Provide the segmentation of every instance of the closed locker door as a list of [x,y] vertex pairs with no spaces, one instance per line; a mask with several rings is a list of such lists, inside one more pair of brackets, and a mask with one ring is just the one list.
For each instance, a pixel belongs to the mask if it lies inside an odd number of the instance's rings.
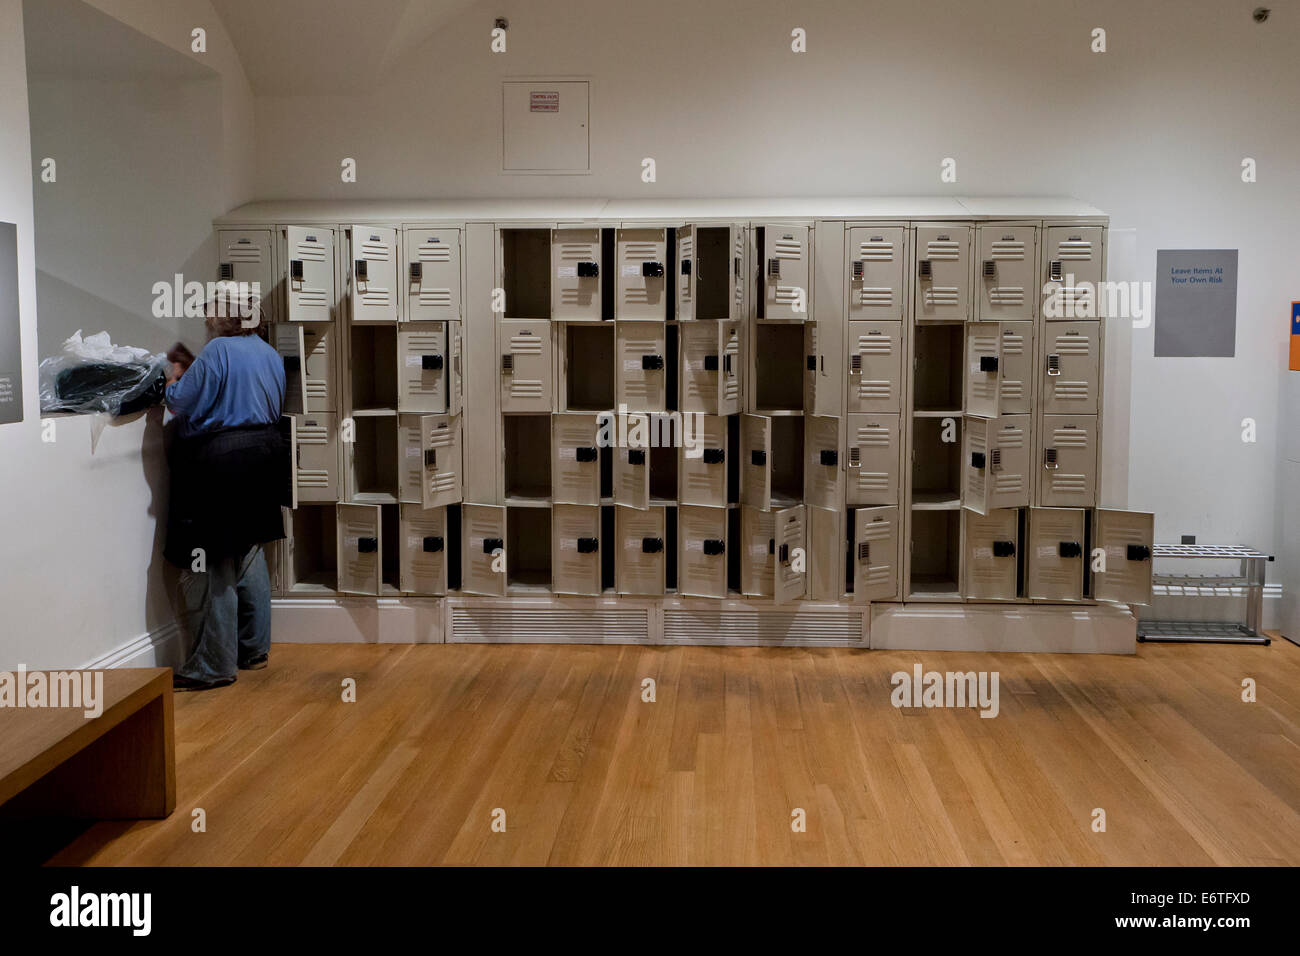
[[402,500],[418,503],[426,509],[460,502],[462,495],[460,478],[462,467],[461,419],[455,416],[441,415],[403,416],[399,420],[399,443],[402,449]]
[[616,253],[618,261],[618,272],[616,278],[616,319],[662,321],[666,319],[666,230],[649,228],[625,228],[616,230]]
[[275,280],[272,264],[272,230],[218,230],[218,249],[219,259],[218,278],[247,285],[258,301],[264,320],[270,322],[278,321],[273,304]]
[[552,410],[551,326],[546,320],[503,320],[499,324],[502,347],[501,376],[502,412],[540,412]]
[[734,364],[736,360],[720,352],[718,322],[692,322],[679,327],[681,364],[680,389],[680,411],[685,412],[697,412],[712,415],[718,414],[723,364]]
[[1019,508],[1030,504],[1030,480],[1032,463],[1030,437],[1031,415],[1008,415],[988,422],[989,448],[987,462],[989,487],[987,500],[989,509]]
[[808,506],[806,510],[808,523],[807,536],[807,596],[810,600],[838,602],[845,587],[845,577],[842,566],[844,533],[840,523],[842,512],[838,509],[832,509]]
[[342,593],[376,595],[380,592],[382,570],[381,565],[381,507],[377,505],[339,503],[337,507],[337,590]]
[[[839,364],[839,348],[828,348],[831,343],[819,342],[819,327],[817,322],[808,322],[804,328],[806,364],[805,368],[804,411],[810,414],[839,414],[841,407],[840,385],[843,371]],[[830,351],[830,362],[826,359]]]
[[337,415],[330,413],[315,413],[298,417],[295,422],[295,452],[298,496],[299,502],[335,502],[338,498],[338,472]]
[[726,552],[727,508],[682,505],[678,509],[678,591],[681,595],[717,598],[726,598],[727,557]]
[[893,599],[898,593],[898,509],[894,507],[858,508],[854,514],[854,544],[851,558],[853,562],[854,603]]
[[414,329],[404,329],[397,334],[400,359],[398,404],[401,412],[443,413],[448,411],[447,395],[450,363],[447,346],[447,323],[426,323]]
[[763,318],[769,320],[807,320],[810,306],[810,229],[806,226],[768,223],[759,226],[763,231],[760,263],[763,277]]
[[773,529],[775,541],[773,599],[775,604],[783,604],[805,597],[807,584],[807,547],[806,510],[803,504],[773,511]]
[[334,230],[323,227],[302,227],[290,226],[285,228],[285,235],[288,266],[286,280],[288,319],[292,321],[311,322],[331,322],[334,317],[333,311],[335,296]]
[[727,320],[716,323],[717,327],[719,364],[717,405],[709,414],[725,415],[738,414],[741,406],[741,380],[740,375],[742,366],[741,347],[741,327],[738,321]]
[[1000,401],[1000,364],[1001,330],[998,323],[971,323],[966,328],[966,357],[968,365],[965,378],[965,401],[967,414],[985,418],[995,417],[999,413]]
[[1043,449],[1040,457],[1042,472],[1039,485],[1039,504],[1045,507],[1093,507],[1096,503],[1097,431],[1095,416],[1043,415],[1040,441]]
[[699,318],[696,301],[696,227],[691,224],[686,224],[676,229],[677,257],[675,278],[677,293],[677,320],[682,321],[691,321]]
[[303,383],[305,391],[307,412],[331,412],[336,406],[334,346],[335,336],[334,327],[329,325],[302,325],[303,349]]
[[1020,321],[1001,323],[1001,341],[999,361],[1000,385],[999,401],[1001,414],[1005,415],[1030,413],[1034,410],[1032,398],[1033,380],[1033,323]]
[[458,228],[406,228],[404,234],[406,268],[404,278],[406,319],[413,322],[434,321],[459,321],[461,317],[461,236]]
[[1049,414],[1096,414],[1098,410],[1098,382],[1100,367],[1100,323],[1054,323],[1044,324],[1045,363],[1043,411]]
[[742,505],[740,518],[741,536],[741,592],[747,596],[772,597],[775,577],[775,553],[774,514]]
[[617,401],[635,411],[664,411],[666,406],[666,327],[661,323],[637,322],[618,322],[616,330],[617,370]]
[[771,417],[745,414],[740,417],[740,503],[764,511],[771,508]]
[[612,472],[613,498],[616,504],[639,510],[649,509],[649,448],[619,447],[612,448],[613,458]]
[[805,424],[804,500],[806,504],[822,508],[837,509],[843,505],[843,474],[839,448],[839,436],[840,418],[831,416],[806,416]]
[[1045,229],[1045,246],[1047,265],[1045,281],[1047,292],[1043,305],[1043,316],[1048,319],[1065,318],[1094,319],[1098,317],[1097,291],[1103,278],[1103,228],[1099,226],[1052,226]]
[[552,592],[561,594],[596,595],[601,594],[601,569],[600,538],[601,514],[599,506],[556,504],[552,510]]
[[506,587],[505,525],[507,512],[504,506],[467,504],[462,507],[462,589],[465,593],[495,596],[504,596]]
[[397,229],[355,225],[351,227],[351,256],[349,266],[349,289],[352,321],[356,323],[369,322],[394,322],[398,321]]
[[679,502],[685,504],[724,507],[728,502],[726,454],[727,440],[727,418],[705,415],[696,417],[697,431],[693,433],[698,453],[693,456],[688,453],[692,450],[684,446],[678,449]]
[[1029,549],[1026,555],[1026,593],[1030,599],[1052,601],[1077,601],[1083,599],[1084,567],[1084,526],[1086,513],[1083,509],[1031,508],[1029,512]]
[[601,261],[601,232],[599,228],[557,229],[552,231],[551,255],[552,259],[551,320],[567,322],[600,321],[602,316],[600,269]]
[[991,473],[988,462],[990,449],[989,433],[991,422],[982,418],[967,417],[964,423],[963,436],[964,447],[962,464],[963,470],[962,507],[980,515],[988,514],[990,491],[992,486]]
[[442,595],[447,591],[446,508],[423,509],[420,505],[402,504],[400,511],[400,532],[401,538],[399,584],[401,590],[408,593]]
[[899,496],[900,415],[847,415],[846,503],[850,505],[897,505]]
[[848,316],[850,321],[899,321],[903,320],[904,286],[904,252],[905,230],[901,227],[853,227],[849,229],[849,279]]
[[[597,437],[599,430],[597,414],[566,413],[552,415],[551,420],[552,439],[551,446],[552,502],[576,505],[600,505],[600,464]],[[623,449],[613,449],[617,453]]]
[[965,557],[963,568],[965,579],[963,594],[967,599],[982,600],[1015,600],[1017,596],[1018,562],[1018,533],[1019,513],[1017,509],[995,509],[982,516],[969,511],[964,513],[965,529],[964,537]]
[[1104,569],[1095,570],[1092,579],[1094,596],[1097,600],[1148,606],[1152,603],[1152,553],[1154,538],[1154,514],[1098,508],[1094,513],[1095,528],[1094,547],[1104,551]]
[[287,414],[301,414],[307,410],[307,398],[306,377],[304,369],[305,344],[302,325],[281,324],[274,327],[273,333],[275,346],[283,361],[286,383],[283,412]]
[[859,412],[896,413],[901,411],[902,349],[902,324],[897,322],[851,321],[849,325],[848,392],[846,410],[850,413]]
[[666,510],[661,507],[641,510],[615,505],[616,552],[615,559],[615,583],[617,593],[657,596],[664,594],[665,584]]
[[971,318],[970,262],[971,228],[966,225],[920,225],[915,229],[916,255],[914,304],[916,321],[938,320],[967,321]]
[[988,223],[977,226],[977,321],[1030,320],[1034,319],[1038,296],[1037,226]]

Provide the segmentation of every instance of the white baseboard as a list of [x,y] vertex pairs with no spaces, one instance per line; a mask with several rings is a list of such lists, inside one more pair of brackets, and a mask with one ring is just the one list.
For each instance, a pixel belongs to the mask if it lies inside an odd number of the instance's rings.
[[874,604],[871,622],[870,645],[873,649],[944,651],[1132,654],[1136,652],[1136,619],[1125,606],[1105,604],[1068,606],[1024,604],[908,604]]
[[177,621],[171,621],[161,627],[133,639],[83,665],[82,669],[94,670],[166,666],[178,667],[185,649],[182,629]]

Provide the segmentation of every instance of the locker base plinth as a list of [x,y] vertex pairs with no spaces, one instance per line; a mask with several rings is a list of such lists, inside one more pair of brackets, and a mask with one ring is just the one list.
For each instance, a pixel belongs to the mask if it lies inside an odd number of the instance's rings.
[[936,604],[874,604],[870,623],[872,649],[1135,654],[1137,620],[1126,606],[1105,604],[1085,605],[1016,604],[1012,605]]
[[444,615],[441,600],[433,597],[395,596],[377,597],[331,593],[305,596],[293,595],[272,598],[272,642],[279,643],[442,643]]

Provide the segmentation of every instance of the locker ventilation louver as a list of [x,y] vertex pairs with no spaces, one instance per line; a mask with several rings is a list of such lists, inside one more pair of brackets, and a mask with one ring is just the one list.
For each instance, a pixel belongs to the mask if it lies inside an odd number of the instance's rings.
[[828,611],[780,611],[768,609],[763,611],[700,608],[680,609],[666,607],[663,611],[663,641],[672,644],[728,644],[746,646],[862,646],[864,642],[864,614],[858,610]]
[[[992,261],[1001,260],[1023,261],[1025,257],[1025,242],[1008,239],[1003,239],[992,243],[991,250]],[[987,275],[988,262],[986,261],[985,266]]]
[[649,611],[643,607],[603,607],[563,608],[531,606],[495,606],[478,604],[460,607],[453,603],[449,609],[449,643],[536,643],[649,644]]

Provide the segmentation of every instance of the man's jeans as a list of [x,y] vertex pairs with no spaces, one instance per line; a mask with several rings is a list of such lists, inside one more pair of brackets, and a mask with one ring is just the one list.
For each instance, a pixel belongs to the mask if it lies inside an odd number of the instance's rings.
[[270,583],[262,546],[256,545],[240,558],[228,558],[210,563],[205,572],[183,572],[181,585],[187,612],[188,630],[195,643],[191,656],[178,671],[180,675],[204,682],[233,679],[237,676],[237,666],[269,653],[271,630]]

